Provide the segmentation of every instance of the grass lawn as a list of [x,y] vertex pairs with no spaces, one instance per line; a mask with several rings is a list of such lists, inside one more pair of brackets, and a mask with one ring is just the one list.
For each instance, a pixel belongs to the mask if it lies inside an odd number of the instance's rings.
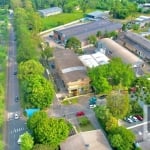
[[42,18],[42,24],[43,28],[42,29],[43,31],[51,28],[56,27],[60,25],[61,25],[77,20],[83,18],[84,14],[81,12],[76,12],[72,13],[64,13],[53,16],[45,17],[47,18]]
[[[86,116],[80,116],[82,117],[77,117],[78,123],[79,121],[79,126],[77,128],[78,132],[82,132],[87,131],[95,130],[95,129],[91,123]],[[86,125],[81,125],[80,123],[82,119],[86,119],[85,118],[89,121]]]
[[[84,17],[85,13],[84,13],[80,10],[70,13],[62,13],[57,15],[45,17],[46,18],[42,18],[42,31],[53,28],[58,26],[63,25],[76,20],[80,19]],[[96,11],[94,10],[91,9],[87,10],[87,14],[89,12]]]

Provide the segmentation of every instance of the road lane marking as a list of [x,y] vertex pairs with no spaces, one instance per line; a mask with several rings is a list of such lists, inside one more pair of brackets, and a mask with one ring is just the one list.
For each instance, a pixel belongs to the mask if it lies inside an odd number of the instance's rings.
[[12,134],[17,133],[25,130],[25,128],[15,128],[9,132]]

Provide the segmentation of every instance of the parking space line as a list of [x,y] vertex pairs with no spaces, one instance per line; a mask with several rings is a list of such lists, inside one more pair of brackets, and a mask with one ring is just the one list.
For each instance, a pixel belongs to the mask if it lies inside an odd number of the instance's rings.
[[129,129],[133,129],[133,128],[141,126],[145,124],[150,123],[150,121],[146,122],[148,121],[142,123],[129,127],[126,128]]

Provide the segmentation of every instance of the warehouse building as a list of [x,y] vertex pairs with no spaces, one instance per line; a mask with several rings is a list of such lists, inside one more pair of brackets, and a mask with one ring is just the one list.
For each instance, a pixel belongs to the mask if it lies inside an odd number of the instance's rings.
[[40,10],[37,11],[39,12],[41,16],[45,17],[58,14],[62,13],[62,9],[58,7],[53,7],[49,8]]
[[111,39],[107,38],[103,38],[105,39],[101,39],[98,44],[99,51],[103,50],[102,51],[104,52],[105,50],[105,55],[109,57],[110,59],[113,58],[118,57],[116,58],[121,58],[122,61],[127,64],[131,65],[131,66],[133,69],[135,73],[135,74],[137,77],[142,75],[144,74],[142,69],[144,66],[145,65],[143,60],[139,58],[139,57],[135,55],[127,49],[123,47]]
[[119,40],[122,42],[120,42],[123,46],[127,48],[134,53],[140,57],[144,60],[148,62],[150,62],[150,40],[149,40],[142,36],[136,33],[135,33],[128,31],[129,32],[124,32],[119,38]]
[[90,80],[88,76],[87,75],[86,68],[78,58],[76,54],[71,50],[59,49],[58,48],[54,51],[55,65],[56,69],[63,82],[65,87],[67,90],[69,95],[68,95],[69,97],[74,96],[80,95],[84,94],[89,93],[90,89]]
[[70,27],[63,29],[58,30],[54,30],[54,40],[55,40],[63,44],[65,44],[68,38],[69,39],[71,37],[75,37],[81,41],[82,46],[89,44],[88,43],[87,38],[92,35],[97,35],[95,34],[99,31],[101,31],[103,35],[105,32],[120,31],[122,27],[122,24],[113,22],[107,19],[106,19],[101,18],[95,21],[90,21],[87,23],[83,23],[83,24]]

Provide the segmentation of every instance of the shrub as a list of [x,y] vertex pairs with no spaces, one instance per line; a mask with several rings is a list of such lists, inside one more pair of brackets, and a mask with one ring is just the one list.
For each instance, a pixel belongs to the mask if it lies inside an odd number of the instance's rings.
[[86,126],[89,122],[88,118],[86,117],[81,117],[79,120],[79,124],[82,126]]

